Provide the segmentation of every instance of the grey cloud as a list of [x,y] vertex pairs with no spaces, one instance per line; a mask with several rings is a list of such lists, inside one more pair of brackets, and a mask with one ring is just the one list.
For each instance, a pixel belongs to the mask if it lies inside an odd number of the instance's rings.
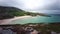
[[58,2],[57,2],[53,4],[47,8],[45,9],[50,10],[60,10],[60,7]]
[[[60,0],[58,2],[58,0],[55,2],[49,5],[46,5],[43,9],[39,7],[36,9],[25,9],[24,6],[24,4],[20,1],[22,0],[0,0],[0,6],[12,6],[17,7],[21,9],[28,10],[29,12],[29,10],[33,10],[37,12],[40,12],[50,14],[60,14]],[[49,0],[47,0],[47,1],[48,1]],[[18,1],[20,2],[17,2]]]
[[[49,1],[53,3],[49,5],[44,6],[46,7],[41,8],[39,7],[35,9],[25,9],[26,7],[24,9],[24,4],[20,1],[22,0],[0,0],[0,5],[7,6],[14,6],[20,8],[27,10],[60,10],[60,6],[59,3],[60,1],[56,0],[52,2],[52,0],[51,1],[49,0],[50,1],[46,0],[48,3]],[[24,2],[26,0],[22,1]],[[19,1],[19,2],[18,3],[18,1]],[[55,3],[55,1],[56,1],[56,2]]]
[[60,14],[60,10],[41,10],[37,12],[43,13],[50,14]]
[[1,0],[0,2],[0,6],[10,6],[17,7],[21,7],[23,5],[20,3],[16,2],[16,0]]
[[37,10],[60,10],[60,1],[57,0],[57,1],[49,5],[47,5],[43,8],[39,8],[41,7],[37,8]]

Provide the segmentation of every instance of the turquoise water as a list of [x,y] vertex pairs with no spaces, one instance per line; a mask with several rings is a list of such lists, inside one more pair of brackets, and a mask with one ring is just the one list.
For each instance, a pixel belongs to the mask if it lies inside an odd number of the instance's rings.
[[41,16],[37,16],[32,18],[31,18],[19,19],[16,20],[11,22],[13,24],[21,24],[32,23],[49,23],[56,22],[60,22],[60,16],[53,16],[49,17]]

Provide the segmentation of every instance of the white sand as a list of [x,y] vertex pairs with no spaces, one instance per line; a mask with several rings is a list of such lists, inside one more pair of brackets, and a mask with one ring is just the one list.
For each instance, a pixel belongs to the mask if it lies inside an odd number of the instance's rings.
[[8,24],[14,20],[19,19],[30,18],[33,16],[18,16],[20,17],[15,17],[11,19],[8,19],[0,20],[0,25],[4,24]]

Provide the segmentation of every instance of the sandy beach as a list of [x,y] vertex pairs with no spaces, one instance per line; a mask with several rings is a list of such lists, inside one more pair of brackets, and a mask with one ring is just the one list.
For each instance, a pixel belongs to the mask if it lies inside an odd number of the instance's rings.
[[18,16],[20,17],[15,17],[11,19],[8,19],[0,20],[0,25],[4,24],[8,24],[14,20],[19,19],[30,18],[33,16]]

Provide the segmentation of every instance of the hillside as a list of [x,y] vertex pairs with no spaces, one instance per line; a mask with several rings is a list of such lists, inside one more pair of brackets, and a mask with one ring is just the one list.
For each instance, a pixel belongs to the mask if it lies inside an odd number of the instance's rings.
[[13,18],[15,16],[20,16],[21,15],[22,17],[23,13],[22,15],[23,10],[13,7],[12,7],[0,6],[0,19],[11,18]]
[[21,16],[28,15],[35,16],[39,15],[43,16],[47,16],[47,15],[40,13],[42,14],[38,13],[26,12],[23,10],[19,9],[15,7],[10,7],[4,6],[0,6],[0,19],[12,18],[15,16]]

